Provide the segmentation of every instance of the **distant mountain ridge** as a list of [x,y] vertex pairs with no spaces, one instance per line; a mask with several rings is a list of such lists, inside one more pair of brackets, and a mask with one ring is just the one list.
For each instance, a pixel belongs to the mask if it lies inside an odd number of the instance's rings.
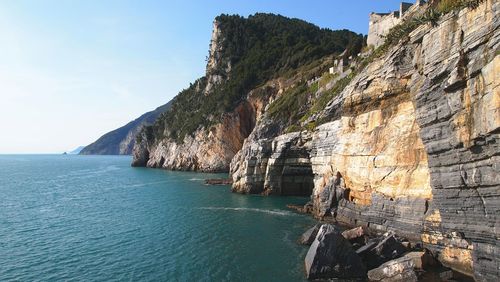
[[170,109],[171,105],[171,101],[151,111],[146,113],[134,120],[119,128],[105,134],[93,143],[83,148],[79,153],[81,155],[130,155],[134,146],[136,138],[135,137],[137,133],[141,130],[144,125],[150,125],[163,113]]
[[79,154],[81,151],[82,150],[86,147],[84,146],[80,146],[76,148],[75,149],[68,152],[66,153],[69,154]]

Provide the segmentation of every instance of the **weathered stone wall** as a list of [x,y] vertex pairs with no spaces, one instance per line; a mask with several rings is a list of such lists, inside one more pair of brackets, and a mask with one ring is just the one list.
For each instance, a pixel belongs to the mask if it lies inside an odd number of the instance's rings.
[[390,13],[371,13],[369,19],[369,29],[367,39],[367,45],[376,48],[383,44],[385,39],[384,38],[392,28],[406,19],[420,13],[424,11],[422,8],[427,2],[421,0],[417,0],[415,4],[403,2],[400,3],[399,11],[395,11]]
[[383,44],[384,40],[384,37],[390,29],[396,25],[400,22],[399,12],[391,12],[393,13],[386,14],[374,13],[370,14],[369,23],[369,30],[367,40],[367,45],[377,47]]

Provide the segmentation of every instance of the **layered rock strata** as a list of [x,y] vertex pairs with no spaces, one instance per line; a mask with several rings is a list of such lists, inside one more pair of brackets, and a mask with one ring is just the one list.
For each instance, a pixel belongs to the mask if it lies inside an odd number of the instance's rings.
[[269,139],[260,139],[255,143],[248,143],[235,157],[232,162],[233,182],[233,191],[244,193],[257,193],[283,195],[310,195],[313,188],[313,182],[312,167],[309,156],[310,136],[296,132]]
[[[228,171],[230,162],[252,130],[262,109],[286,88],[299,83],[303,85],[305,81],[322,73],[333,56],[345,50],[344,54],[356,54],[361,50],[363,39],[362,35],[345,30],[334,31],[321,28],[303,21],[272,14],[257,13],[246,18],[236,15],[221,15],[215,18],[207,62],[205,75],[180,92],[173,100],[171,109],[163,114],[151,125],[146,127],[141,131],[133,153],[133,166],[143,166],[179,170],[190,170],[207,172]],[[299,185],[288,192],[270,189],[268,193],[291,194],[309,193],[311,185],[303,187]],[[290,175],[295,174],[294,169],[284,164],[289,171]],[[284,183],[293,183],[295,179],[283,179]],[[281,187],[278,183],[272,187]]]
[[500,274],[499,218],[500,210],[500,64],[499,48],[500,40],[499,17],[500,3],[496,1],[486,1],[475,10],[464,10],[457,14],[448,15],[438,26],[425,33],[421,40],[415,61],[418,72],[415,76],[415,98],[417,109],[416,119],[421,128],[421,138],[427,151],[433,198],[424,226],[423,241],[433,247],[437,247],[441,260],[445,265],[460,270],[466,274],[473,274],[477,280],[486,281],[498,278]]
[[342,93],[331,101],[320,115],[331,120],[309,133],[290,133],[276,137],[255,132],[264,127],[257,125],[231,164],[234,190],[247,193],[260,193],[270,190],[279,194],[287,190],[287,182],[280,181],[285,177],[291,179],[287,165],[302,167],[297,172],[299,178],[291,188],[307,179],[313,177],[312,202],[314,215],[318,217],[335,217],[338,221],[382,231],[391,230],[414,241],[423,242],[445,265],[481,281],[491,281],[500,276],[499,222],[500,206],[500,113],[499,1],[484,1],[475,9],[468,8],[447,14],[436,23],[423,25],[411,33],[405,41],[389,49],[383,57],[372,62],[349,83]]

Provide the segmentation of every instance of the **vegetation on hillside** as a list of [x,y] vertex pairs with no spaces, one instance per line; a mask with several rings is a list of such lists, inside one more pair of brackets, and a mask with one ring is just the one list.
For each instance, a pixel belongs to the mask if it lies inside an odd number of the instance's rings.
[[[220,120],[224,113],[232,111],[246,96],[249,91],[276,77],[291,77],[302,67],[330,55],[346,51],[343,55],[347,57],[359,53],[364,43],[364,37],[346,30],[334,31],[320,28],[304,21],[271,14],[256,14],[247,18],[234,15],[222,15],[217,18],[223,39],[219,42],[222,60],[219,64],[223,69],[229,64],[231,68],[228,79],[218,86],[207,96],[202,94],[208,80],[204,76],[177,95],[173,102],[172,109],[161,116],[152,127],[147,130],[152,137],[161,138],[167,137],[181,142],[186,136],[203,127],[207,128]],[[327,104],[347,86],[356,75],[375,59],[385,54],[388,49],[408,37],[413,30],[425,23],[435,24],[442,15],[467,7],[475,8],[484,0],[443,0],[437,2],[421,15],[413,17],[392,28],[386,36],[385,42],[367,57],[359,61],[356,68],[347,76],[337,81],[331,90],[316,94],[319,84],[308,86],[305,81],[311,77],[306,77],[297,85],[289,89],[270,105],[269,112],[270,116],[285,122],[291,128],[301,128],[299,124],[324,109]],[[320,124],[328,120],[316,120],[313,124]],[[216,70],[211,73],[224,73],[224,69]]]
[[346,30],[335,31],[320,28],[304,21],[271,14],[256,14],[247,18],[233,15],[222,15],[216,18],[223,37],[221,50],[223,61],[219,64],[226,67],[228,61],[232,67],[228,79],[206,96],[202,92],[206,84],[206,78],[202,78],[178,94],[173,102],[172,109],[160,117],[154,125],[152,129],[156,137],[167,137],[180,141],[200,127],[207,127],[220,120],[224,113],[233,110],[238,103],[245,98],[249,91],[276,77],[290,75],[293,70],[328,55],[338,54],[347,49],[346,56],[359,53],[363,44],[363,36]]
[[[363,70],[369,63],[385,54],[389,49],[408,37],[410,33],[420,26],[427,23],[434,24],[444,15],[453,11],[458,11],[464,8],[476,9],[483,0],[442,0],[436,1],[434,5],[430,7],[421,15],[410,18],[392,28],[385,37],[384,43],[376,49],[367,57],[363,59],[358,63],[356,68],[348,75],[336,82],[331,89],[319,94],[311,103],[309,110],[304,113],[298,106],[297,108],[298,103],[285,103],[287,101],[301,96],[293,91],[291,97],[282,96],[274,102],[271,108],[277,107],[281,108],[283,112],[297,112],[303,115],[297,120],[297,114],[291,115],[288,121],[288,132],[307,129],[311,131],[315,126],[330,121],[324,118],[308,123],[303,128],[300,124],[304,122],[314,115],[322,111],[331,100],[336,96],[341,93],[357,74]],[[283,118],[283,114],[279,115],[271,112],[273,118]],[[304,95],[308,92],[304,91],[301,95]],[[306,107],[300,104],[302,108]],[[280,112],[276,110],[273,112]]]

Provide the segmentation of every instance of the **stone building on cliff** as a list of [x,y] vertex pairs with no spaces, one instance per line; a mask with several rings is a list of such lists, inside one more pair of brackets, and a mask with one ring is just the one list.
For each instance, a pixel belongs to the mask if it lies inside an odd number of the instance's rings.
[[377,47],[384,43],[384,37],[389,31],[393,27],[400,23],[407,15],[412,14],[418,10],[423,6],[426,2],[422,0],[417,0],[415,4],[403,2],[400,5],[399,10],[388,13],[371,13],[369,21],[369,30],[367,40],[367,45]]

